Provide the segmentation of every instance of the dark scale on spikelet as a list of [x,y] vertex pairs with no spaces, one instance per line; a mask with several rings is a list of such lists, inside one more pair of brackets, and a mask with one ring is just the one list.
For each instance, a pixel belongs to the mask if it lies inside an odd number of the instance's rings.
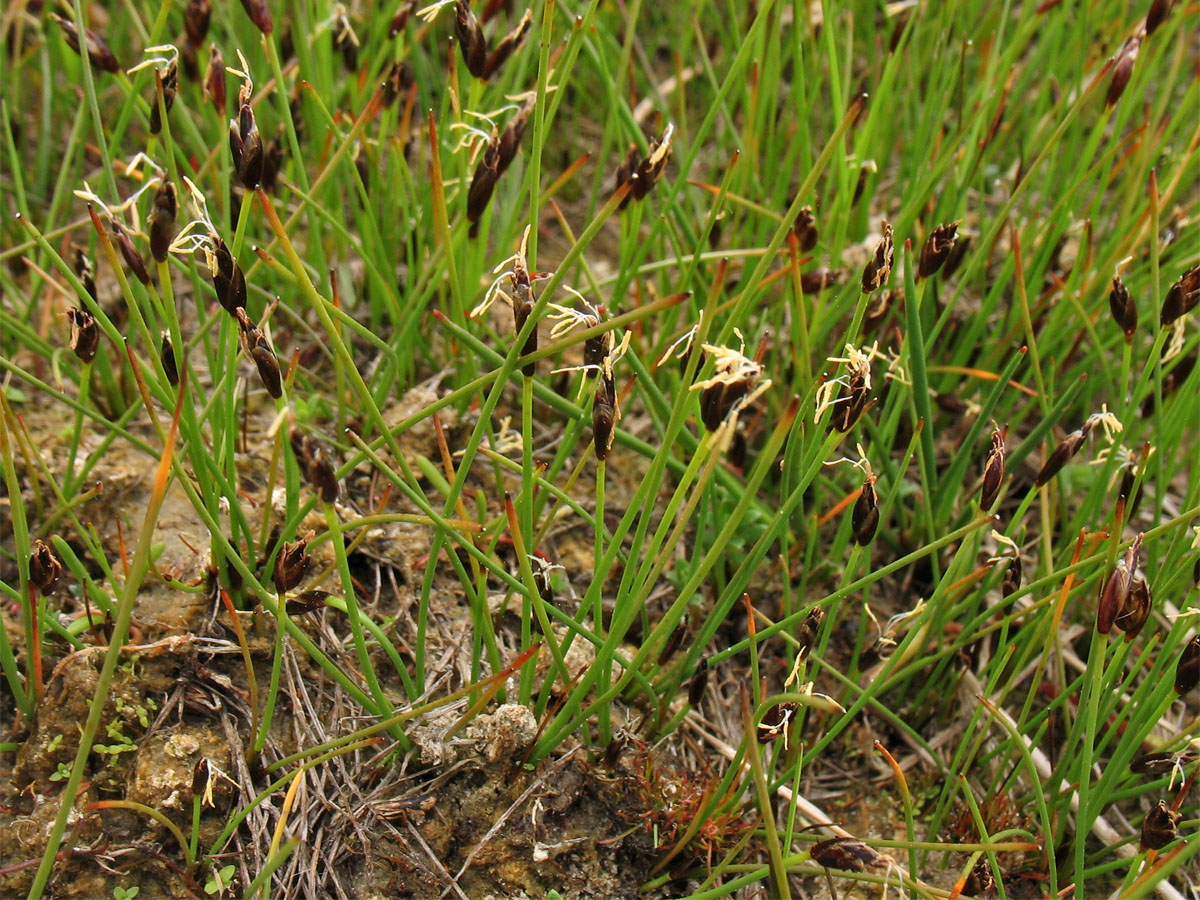
[[1109,297],[1110,310],[1115,323],[1123,330],[1127,342],[1131,341],[1137,327],[1138,319],[1136,305],[1123,281],[1118,273],[1113,275]]
[[1164,800],[1160,800],[1146,815],[1143,824],[1140,837],[1140,847],[1143,851],[1150,850],[1159,850],[1168,845],[1178,837],[1178,826],[1181,816],[1179,812],[1168,807]]
[[514,28],[498,42],[496,46],[488,55],[484,65],[482,78],[486,80],[518,50],[526,38],[531,28],[532,22],[532,10],[528,8],[522,18]]
[[47,595],[53,591],[63,571],[63,566],[49,546],[39,539],[34,541],[29,561],[29,579],[34,588],[43,595]]
[[94,267],[90,258],[82,248],[75,248],[73,270],[87,293],[93,300],[97,300],[94,272]]
[[1041,487],[1048,483],[1079,450],[1091,428],[1090,420],[1079,429],[1071,433],[1059,443],[1047,459],[1035,478],[1036,486]]
[[217,297],[223,308],[232,315],[239,309],[245,307],[247,296],[245,277],[224,241],[215,235],[211,235],[214,247],[209,258],[210,271]]
[[601,368],[600,377],[593,400],[593,440],[596,457],[601,461],[606,460],[611,449],[615,435],[615,425],[618,413],[617,400],[614,379],[606,359]]
[[241,5],[253,24],[265,35],[270,35],[273,30],[273,24],[266,0],[241,0]]
[[671,156],[674,125],[669,123],[661,136],[651,139],[649,143],[649,152],[643,159],[639,154],[636,146],[631,146],[626,158],[618,170],[616,176],[616,185],[618,189],[628,183],[631,190],[618,207],[623,210],[631,199],[643,200],[650,192],[661,177]]
[[1106,104],[1110,106],[1115,105],[1121,98],[1132,75],[1139,52],[1143,35],[1139,33],[1127,39],[1117,55],[1108,91],[1106,97]]
[[[123,68],[104,39],[93,30],[84,28],[84,41],[87,57],[95,68],[111,73],[120,72]],[[74,51],[82,56],[79,34],[74,21],[52,12],[52,17],[60,27],[67,43]]]
[[1171,324],[1194,309],[1200,301],[1200,265],[1196,265],[1187,271],[1169,288],[1163,304],[1159,323],[1164,327]]
[[1114,621],[1115,626],[1125,632],[1126,639],[1132,639],[1141,631],[1149,616],[1152,605],[1152,597],[1148,584],[1139,573],[1134,577],[1128,594],[1121,610]]
[[167,260],[171,243],[176,234],[176,219],[178,210],[176,192],[173,183],[164,180],[156,192],[152,209],[149,216],[149,229],[151,254],[156,261],[161,263]]
[[1108,634],[1118,616],[1125,608],[1128,602],[1133,584],[1143,539],[1143,535],[1139,534],[1102,584],[1097,604],[1097,629],[1100,634]]
[[796,238],[799,249],[803,252],[809,252],[817,245],[819,234],[814,213],[810,206],[805,206],[799,211],[792,225],[792,231]]
[[696,670],[689,684],[688,695],[688,704],[693,707],[697,707],[703,698],[707,686],[709,670],[708,657],[701,657]]
[[487,62],[487,43],[481,25],[466,0],[457,0],[455,8],[455,34],[459,43],[464,63],[471,74],[478,78],[485,78],[484,73]]
[[985,512],[990,511],[998,499],[1002,487],[1005,474],[1005,460],[1006,454],[1005,443],[1007,428],[1001,430],[997,425],[993,431],[991,448],[984,467],[980,500],[981,510]]
[[852,532],[856,543],[860,546],[867,546],[874,538],[879,521],[878,499],[875,485],[877,478],[871,470],[868,462],[866,466],[866,476],[859,495],[852,512]]
[[126,266],[134,277],[144,285],[149,285],[151,280],[143,258],[133,245],[132,241],[121,225],[114,220],[111,224],[111,237],[121,254]]
[[918,263],[917,278],[922,279],[930,277],[939,271],[950,257],[955,247],[958,222],[937,225],[926,240],[922,247]]
[[163,107],[168,114],[173,106],[178,88],[178,62],[173,57],[167,65],[164,71],[155,71],[156,86],[154,95],[150,99],[150,106],[149,129],[151,134],[159,134],[162,127],[162,122],[157,99],[157,91],[161,88],[163,96]]
[[210,58],[206,70],[204,85],[204,91],[221,117],[226,114],[227,102],[226,68],[221,51],[215,43],[210,48]]
[[177,387],[179,383],[179,374],[177,357],[169,333],[165,331],[161,333],[160,350],[160,359],[166,378],[171,386]]
[[211,0],[188,0],[184,12],[184,27],[186,42],[195,48],[199,48],[207,37],[212,11]]
[[95,319],[89,311],[77,308],[70,308],[67,312],[71,327],[70,348],[79,360],[87,365],[93,362],[97,354],[99,345],[99,330]]
[[867,264],[864,269],[861,282],[862,292],[868,294],[880,289],[887,284],[894,262],[894,251],[893,230],[890,224],[883,221],[883,236],[877,245],[872,258]]
[[[1196,635],[1184,646],[1177,660],[1174,685],[1176,692],[1181,696],[1190,696],[1200,683],[1200,635]],[[1200,584],[1200,577],[1195,581]]]
[[411,69],[405,61],[397,61],[392,64],[383,82],[383,92],[381,96],[381,105],[385,108],[394,105],[399,98],[407,95],[410,89],[415,84]]
[[520,109],[502,132],[494,130],[473,175],[467,196],[467,219],[471,223],[470,236],[476,236],[478,223],[490,201],[498,181],[514,160],[527,124],[533,101],[529,99]]
[[413,13],[416,11],[417,5],[416,0],[402,0],[390,21],[388,34],[389,40],[395,38],[406,26]]
[[283,594],[299,586],[308,570],[312,558],[306,549],[309,541],[315,536],[315,532],[311,531],[295,542],[285,543],[277,555],[273,575],[273,582],[278,593]]
[[262,138],[257,126],[255,114],[250,102],[250,86],[246,82],[239,91],[239,109],[237,118],[230,121],[229,137],[230,147],[235,169],[243,185],[249,190],[255,190],[262,182],[264,150]]
[[1159,28],[1169,15],[1173,4],[1173,0],[1152,0],[1151,4],[1146,16],[1144,24],[1144,29],[1147,36],[1151,35],[1155,31]]

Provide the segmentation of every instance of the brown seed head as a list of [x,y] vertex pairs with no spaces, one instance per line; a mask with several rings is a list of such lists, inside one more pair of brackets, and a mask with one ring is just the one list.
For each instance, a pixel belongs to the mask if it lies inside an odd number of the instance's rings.
[[759,743],[765,743],[772,742],[784,735],[788,727],[792,723],[797,706],[795,702],[782,702],[771,707],[764,713],[758,730],[757,739]]
[[937,225],[923,244],[919,259],[917,278],[928,278],[937,272],[946,262],[955,247],[958,222]]
[[151,280],[143,259],[134,246],[128,235],[117,221],[112,221],[111,226],[111,235],[131,273],[144,285],[149,285]]
[[99,329],[94,317],[86,310],[78,308],[70,308],[67,312],[71,327],[70,348],[81,362],[88,364],[94,361],[98,351],[99,341]]
[[156,88],[150,99],[150,108],[149,129],[151,134],[160,134],[162,123],[157,98],[157,92],[160,85],[163,95],[163,105],[168,114],[172,106],[177,92],[178,72],[178,59],[172,58],[164,71],[155,70]]
[[523,17],[513,29],[502,39],[487,57],[483,70],[482,78],[486,80],[522,45],[530,30],[532,22],[532,9],[527,9]]
[[184,13],[184,27],[187,41],[192,47],[199,48],[207,37],[212,11],[211,0],[188,0]]
[[1007,429],[1002,429],[995,427],[992,434],[992,446],[985,464],[980,501],[982,511],[987,512],[993,507],[999,496],[1002,487],[1005,474],[1005,459],[1006,455],[1005,442]]
[[606,460],[612,446],[615,435],[615,425],[617,413],[617,402],[614,379],[610,372],[602,370],[593,401],[593,439],[596,458],[601,461]]
[[533,109],[534,101],[530,98],[518,111],[500,135],[497,162],[497,168],[498,174],[502,175],[512,163],[518,149],[528,122],[529,117]]
[[831,427],[842,433],[848,432],[857,422],[868,406],[870,392],[864,374],[854,370],[839,394],[838,400],[833,407]]
[[467,195],[467,217],[469,222],[478,223],[489,203],[499,176],[500,141],[498,132],[493,130],[491,138],[475,170]]
[[205,81],[205,93],[213,103],[219,115],[224,116],[226,112],[227,100],[226,69],[220,49],[214,43],[210,48],[210,59],[206,68]]
[[1051,480],[1078,451],[1086,437],[1089,428],[1085,427],[1072,432],[1054,449],[1035,478],[1035,484],[1039,487],[1043,486]]
[[173,183],[163,180],[156,194],[149,219],[150,244],[152,257],[159,263],[167,261],[170,246],[176,234],[177,200]]
[[82,283],[86,292],[95,300],[97,299],[93,265],[91,259],[82,248],[77,247],[75,251],[73,268],[76,275]]
[[1132,74],[1139,53],[1142,37],[1140,33],[1126,40],[1117,57],[1106,98],[1106,105],[1111,106],[1116,104],[1124,92]]
[[167,380],[171,386],[177,387],[179,383],[179,378],[177,358],[168,332],[164,331],[161,335],[160,358]]
[[1102,585],[1098,599],[1097,614],[1097,629],[1100,634],[1108,634],[1118,616],[1128,603],[1143,537],[1139,534],[1124,555],[1117,562],[1114,568]]
[[869,470],[852,512],[852,531],[856,542],[860,546],[866,546],[873,540],[879,521],[878,501],[875,486],[876,477]]
[[792,225],[792,231],[797,240],[797,244],[801,252],[810,252],[818,242],[819,234],[814,214],[811,206],[805,206],[799,211]]
[[247,290],[244,275],[224,241],[213,234],[212,237],[215,247],[213,254],[215,266],[211,273],[218,300],[224,309],[232,315],[240,308],[244,308],[247,300]]
[[1200,683],[1200,634],[1192,637],[1180,653],[1177,663],[1174,686],[1177,693],[1182,696],[1187,696],[1192,694]]
[[272,20],[265,0],[240,0],[243,8],[253,24],[265,35],[270,35],[273,30]]
[[1124,332],[1128,342],[1136,331],[1138,318],[1136,305],[1119,274],[1115,274],[1113,278],[1109,296],[1110,310],[1114,320]]
[[464,62],[469,72],[474,76],[482,79],[486,78],[485,71],[487,63],[487,43],[481,25],[465,0],[457,0],[455,10],[455,33],[459,43]]
[[276,357],[267,343],[265,337],[259,334],[258,339],[251,349],[251,354],[254,360],[261,380],[269,395],[274,399],[280,399],[282,395],[282,384],[280,368]]
[[1182,815],[1179,812],[1168,807],[1165,801],[1160,799],[1157,804],[1147,813],[1143,823],[1140,840],[1140,846],[1143,851],[1152,849],[1157,850],[1161,849],[1176,839],[1178,835],[1177,827]]
[[1144,29],[1147,36],[1153,33],[1166,19],[1169,15],[1173,4],[1173,0],[1152,0],[1151,6],[1146,16],[1144,24]]
[[[120,72],[123,68],[104,39],[93,30],[85,28],[84,39],[87,55],[92,65],[101,70],[113,73]],[[51,17],[58,23],[69,46],[82,56],[78,31],[74,22],[52,12]]]
[[1151,592],[1145,579],[1139,575],[1135,575],[1132,581],[1128,595],[1122,608],[1115,620],[1114,624],[1125,633],[1127,639],[1132,639],[1141,631],[1150,614],[1152,603]]
[[405,27],[412,14],[416,9],[417,5],[416,0],[403,0],[398,9],[391,19],[389,26],[389,39],[394,39]]
[[651,139],[649,143],[649,153],[638,165],[632,177],[633,184],[631,192],[635,199],[644,199],[661,177],[664,172],[672,151],[673,125],[669,124],[661,136]]
[[801,651],[805,652],[816,644],[818,635],[826,614],[823,608],[814,605],[797,629],[796,637]]
[[883,221],[883,237],[877,245],[873,256],[864,269],[862,277],[862,293],[871,293],[886,285],[891,273],[894,259],[893,230],[889,223]]
[[971,244],[971,237],[967,235],[958,235],[942,268],[943,279],[948,279],[959,269]]
[[39,539],[34,541],[29,561],[29,576],[30,582],[41,594],[46,595],[52,591],[62,573],[63,566],[49,546]]
[[392,106],[400,96],[407,94],[410,88],[414,83],[412,72],[407,63],[403,61],[396,61],[390,68],[385,78],[383,85],[384,90],[381,96],[381,105],[385,108]]
[[864,872],[870,870],[885,870],[888,866],[887,860],[876,851],[858,839],[843,837],[837,837],[814,844],[810,851],[812,859],[824,867],[856,872]]
[[284,544],[277,556],[273,575],[273,579],[277,592],[283,594],[297,587],[302,581],[308,569],[311,559],[306,549],[308,543],[316,533],[311,531],[306,535],[297,541]]
[[1171,324],[1194,309],[1200,301],[1200,263],[1187,271],[1169,288],[1163,304],[1159,323],[1164,327]]
[[1006,598],[1020,589],[1023,579],[1023,568],[1021,560],[1019,556],[1012,556],[1005,570],[1004,578],[1002,584],[1002,595]]
[[248,190],[254,190],[261,184],[264,161],[264,150],[262,138],[256,123],[256,118],[249,100],[249,93],[244,85],[240,95],[240,101],[238,119],[230,121],[230,145],[235,168],[242,183]]
[[335,468],[323,449],[317,447],[312,449],[307,470],[307,476],[310,483],[318,492],[321,499],[324,503],[334,503],[338,497],[339,489]]

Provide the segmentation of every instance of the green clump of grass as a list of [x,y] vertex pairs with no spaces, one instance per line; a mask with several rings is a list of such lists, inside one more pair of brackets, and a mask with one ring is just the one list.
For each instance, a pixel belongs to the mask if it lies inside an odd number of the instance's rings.
[[[4,219],[0,227],[0,449],[6,493],[0,588],[15,613],[0,630],[0,691],[12,754],[30,734],[51,672],[41,661],[95,645],[107,648],[76,760],[56,773],[58,816],[27,892],[39,897],[50,881],[141,591],[156,581],[209,596],[249,674],[241,791],[210,846],[199,843],[200,801],[178,835],[180,876],[213,895],[232,885],[231,847],[251,861],[236,873],[251,893],[295,894],[311,861],[303,841],[282,838],[305,772],[355,759],[377,741],[390,763],[418,758],[413,726],[441,707],[456,709],[447,739],[502,701],[527,706],[539,727],[514,764],[536,767],[578,750],[595,772],[657,741],[689,774],[648,766],[637,783],[657,857],[636,874],[645,889],[715,899],[761,886],[772,897],[853,880],[938,898],[950,891],[1180,897],[1197,880],[1196,691],[1179,661],[1196,630],[1200,505],[1196,296],[1200,291],[1200,98],[1191,7],[1097,2],[1081,18],[1066,4],[537,4],[485,21],[448,3],[371,12],[313,3],[274,11],[169,6],[134,1],[100,21],[77,3],[57,20],[17,9],[0,46]],[[278,736],[287,653],[299,657],[371,724],[285,744]],[[116,454],[155,474],[141,528],[126,514],[120,554],[93,515],[97,475]],[[422,535],[391,610],[364,579],[362,547],[397,525]],[[159,566],[155,525],[170,490],[202,538],[194,584]],[[881,802],[868,807],[847,788],[813,804],[807,785],[849,771],[858,783],[882,770]],[[444,671],[446,598],[464,610],[465,671]],[[255,682],[252,643],[273,656]],[[401,572],[401,548],[372,571]],[[318,609],[333,638],[304,617]]]

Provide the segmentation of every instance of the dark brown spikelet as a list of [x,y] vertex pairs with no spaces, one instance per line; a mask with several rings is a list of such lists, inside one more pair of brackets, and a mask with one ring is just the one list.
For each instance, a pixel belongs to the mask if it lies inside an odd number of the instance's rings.
[[92,363],[97,355],[99,343],[99,330],[95,318],[86,310],[78,308],[70,308],[67,312],[71,327],[70,348],[79,360],[86,364]]
[[178,361],[169,333],[165,331],[161,334],[160,351],[160,359],[166,378],[171,386],[177,387],[179,383]]
[[250,352],[254,360],[261,380],[269,395],[274,399],[279,399],[282,395],[282,384],[280,368],[276,356],[271,350],[264,337],[260,333]]
[[260,185],[262,180],[264,151],[262,138],[257,126],[255,114],[250,103],[249,92],[244,85],[239,94],[240,100],[238,118],[230,122],[230,146],[235,168],[242,183],[249,190],[254,190]]
[[884,220],[883,225],[883,236],[877,245],[873,257],[864,268],[861,284],[863,293],[872,293],[886,285],[890,275],[894,260],[893,228]]
[[1052,452],[1035,478],[1036,486],[1041,487],[1048,483],[1078,451],[1090,429],[1087,425],[1068,435]]
[[864,843],[854,838],[837,837],[814,844],[810,851],[811,858],[824,867],[848,871],[861,872],[886,869],[888,864],[884,857]]
[[990,511],[998,499],[1002,487],[1005,474],[1005,460],[1006,456],[1005,441],[1007,429],[994,428],[992,435],[992,445],[985,464],[980,499],[981,510],[985,512]]
[[1113,623],[1125,633],[1127,639],[1132,639],[1141,631],[1150,614],[1152,603],[1152,599],[1148,584],[1142,576],[1135,576],[1132,582],[1124,605]]
[[[528,273],[522,265],[518,264],[514,269],[514,296],[512,305],[514,317],[514,333],[518,334],[525,326],[534,305]],[[535,322],[521,350],[522,356],[538,351],[538,329]],[[536,363],[531,362],[522,367],[523,374],[527,377],[532,377],[536,370]]]
[[593,439],[596,458],[601,461],[606,460],[611,449],[615,435],[615,426],[617,411],[617,402],[614,378],[610,373],[602,370],[593,401]]
[[765,743],[772,742],[783,736],[793,720],[797,705],[793,702],[783,702],[772,706],[764,713],[756,736],[759,743]]
[[795,636],[799,645],[800,651],[805,653],[816,644],[818,635],[826,614],[822,607],[813,607],[799,625]]
[[241,0],[241,4],[252,23],[265,35],[270,35],[273,30],[273,24],[266,0]]
[[199,81],[200,77],[200,73],[197,48],[185,40],[179,47],[179,62],[187,78],[192,81]]
[[83,249],[76,247],[74,257],[73,270],[81,282],[87,294],[91,296],[93,300],[97,299],[93,262]]
[[657,657],[656,664],[660,666],[664,665],[678,650],[687,631],[688,619],[684,616],[668,638]]
[[115,220],[112,224],[112,238],[120,252],[128,269],[143,285],[149,285],[151,280],[143,259],[134,246],[128,235]]
[[416,9],[417,5],[416,0],[402,0],[397,10],[393,15],[389,25],[389,39],[394,39],[405,27],[412,14]]
[[518,111],[500,135],[499,140],[497,167],[498,174],[502,175],[509,167],[514,159],[527,126],[528,120],[535,102],[530,98]]
[[1155,807],[1148,812],[1143,822],[1140,839],[1140,846],[1143,851],[1150,850],[1159,850],[1166,846],[1176,839],[1178,835],[1177,827],[1182,815],[1179,812],[1168,807],[1165,801],[1160,799]]
[[317,491],[323,503],[332,503],[336,501],[339,491],[339,487],[334,466],[325,451],[318,447],[311,447],[307,470],[307,476],[310,483]]
[[482,78],[486,80],[522,45],[530,30],[532,22],[532,9],[527,9],[521,20],[496,46],[487,57],[483,70]]
[[917,277],[921,279],[930,277],[938,272],[942,268],[953,251],[956,241],[958,222],[937,225],[923,244],[919,259]]
[[741,380],[730,383],[717,382],[705,387],[701,393],[701,419],[708,431],[716,431],[725,420],[738,402],[747,396],[751,388],[750,381]]
[[284,544],[276,558],[273,576],[273,581],[278,593],[283,594],[297,587],[302,581],[309,567],[311,558],[306,549],[309,541],[316,533],[311,531],[306,535],[297,541]]
[[849,274],[846,269],[819,269],[801,273],[801,290],[803,294],[818,294],[828,286],[843,283]]
[[897,302],[903,300],[903,292],[894,289],[882,293],[870,304],[864,315],[862,328],[864,334],[877,333],[886,319],[889,312]]
[[875,486],[876,477],[872,474],[868,473],[852,512],[852,530],[856,543],[860,546],[866,546],[872,541],[877,529],[879,518],[878,501]]
[[942,268],[942,279],[948,279],[959,269],[971,244],[971,237],[967,235],[959,235],[956,240]]
[[29,576],[30,582],[41,594],[46,595],[52,591],[63,571],[62,564],[49,546],[39,539],[34,542],[29,561]]
[[1145,18],[1144,29],[1147,36],[1151,35],[1166,19],[1169,15],[1173,4],[1173,0],[1153,0]]
[[210,58],[206,70],[204,86],[204,91],[214,105],[219,115],[224,117],[227,106],[227,96],[226,69],[221,51],[215,43],[210,47]]
[[1119,274],[1115,274],[1113,278],[1109,296],[1110,311],[1115,322],[1124,332],[1127,341],[1131,340],[1136,330],[1138,321],[1136,305]]
[[1023,566],[1019,556],[1011,556],[1006,567],[1001,589],[1002,595],[1006,598],[1020,589],[1023,579]]
[[214,235],[213,239],[215,246],[214,252],[215,270],[211,274],[218,299],[224,309],[232,315],[238,310],[246,307],[247,291],[244,275],[224,241]]
[[670,158],[672,150],[673,125],[668,125],[661,136],[651,139],[649,145],[649,153],[638,165],[631,179],[633,183],[631,194],[636,199],[644,199],[660,179]]
[[792,231],[796,238],[799,249],[803,252],[809,252],[817,245],[819,234],[814,213],[810,206],[805,206],[799,211],[792,225]]
[[1097,629],[1100,634],[1108,634],[1121,611],[1125,609],[1129,599],[1143,539],[1143,535],[1139,534],[1102,584],[1097,604]]
[[1159,323],[1164,327],[1171,324],[1194,309],[1200,301],[1200,264],[1187,271],[1169,288],[1163,304]]
[[178,87],[178,63],[176,59],[172,59],[164,71],[155,71],[156,86],[155,92],[150,99],[150,108],[149,129],[151,134],[159,134],[162,126],[161,116],[157,99],[158,86],[161,82],[164,109],[169,113],[173,105]]
[[288,616],[298,616],[318,611],[324,608],[329,597],[332,596],[329,592],[317,589],[313,589],[287,599],[285,606]]
[[381,105],[385,108],[392,106],[401,96],[406,95],[414,82],[412,72],[407,63],[402,61],[396,61],[389,69],[383,83],[383,91],[381,97]]
[[455,8],[455,33],[459,43],[464,62],[469,72],[474,76],[482,79],[486,77],[485,73],[488,54],[487,43],[480,23],[465,0],[457,0]]
[[[618,190],[624,185],[630,182],[639,163],[640,156],[636,145],[630,145],[625,158],[618,167],[615,176],[615,186]],[[619,209],[624,210],[632,196],[632,192],[620,202]]]
[[[123,68],[104,39],[93,30],[85,28],[84,35],[87,57],[95,68],[112,73],[120,72]],[[52,18],[58,23],[69,46],[77,53],[82,54],[78,31],[74,22],[52,12]]]
[[178,210],[176,193],[173,183],[164,180],[156,192],[153,206],[149,216],[149,229],[151,254],[157,262],[165,262],[168,258],[170,246],[176,234],[176,219]]
[[498,133],[494,129],[491,138],[473,174],[467,197],[467,219],[472,224],[478,223],[489,203],[499,176],[499,168],[500,142]]
[[1187,696],[1192,694],[1200,683],[1200,634],[1192,637],[1182,650],[1177,661],[1174,686],[1177,693],[1182,696]]
[[211,18],[212,9],[211,0],[188,0],[184,12],[184,28],[187,41],[193,48],[199,48],[206,39]]
[[1142,37],[1138,34],[1128,39],[1122,47],[1117,56],[1106,98],[1106,105],[1111,106],[1116,104],[1122,96],[1131,77],[1140,49]]
[[[584,343],[583,360],[586,367],[585,372],[591,374],[599,370],[614,348],[615,340],[612,331],[607,331],[589,338]],[[597,314],[597,324],[600,322]]]
[[833,407],[831,427],[842,433],[848,432],[857,422],[869,404],[869,392],[864,375],[858,372],[853,372],[839,394],[838,400]]
[[698,706],[702,699],[705,692],[708,680],[709,666],[707,657],[701,657],[697,668],[689,684],[688,693],[688,704],[694,708]]

